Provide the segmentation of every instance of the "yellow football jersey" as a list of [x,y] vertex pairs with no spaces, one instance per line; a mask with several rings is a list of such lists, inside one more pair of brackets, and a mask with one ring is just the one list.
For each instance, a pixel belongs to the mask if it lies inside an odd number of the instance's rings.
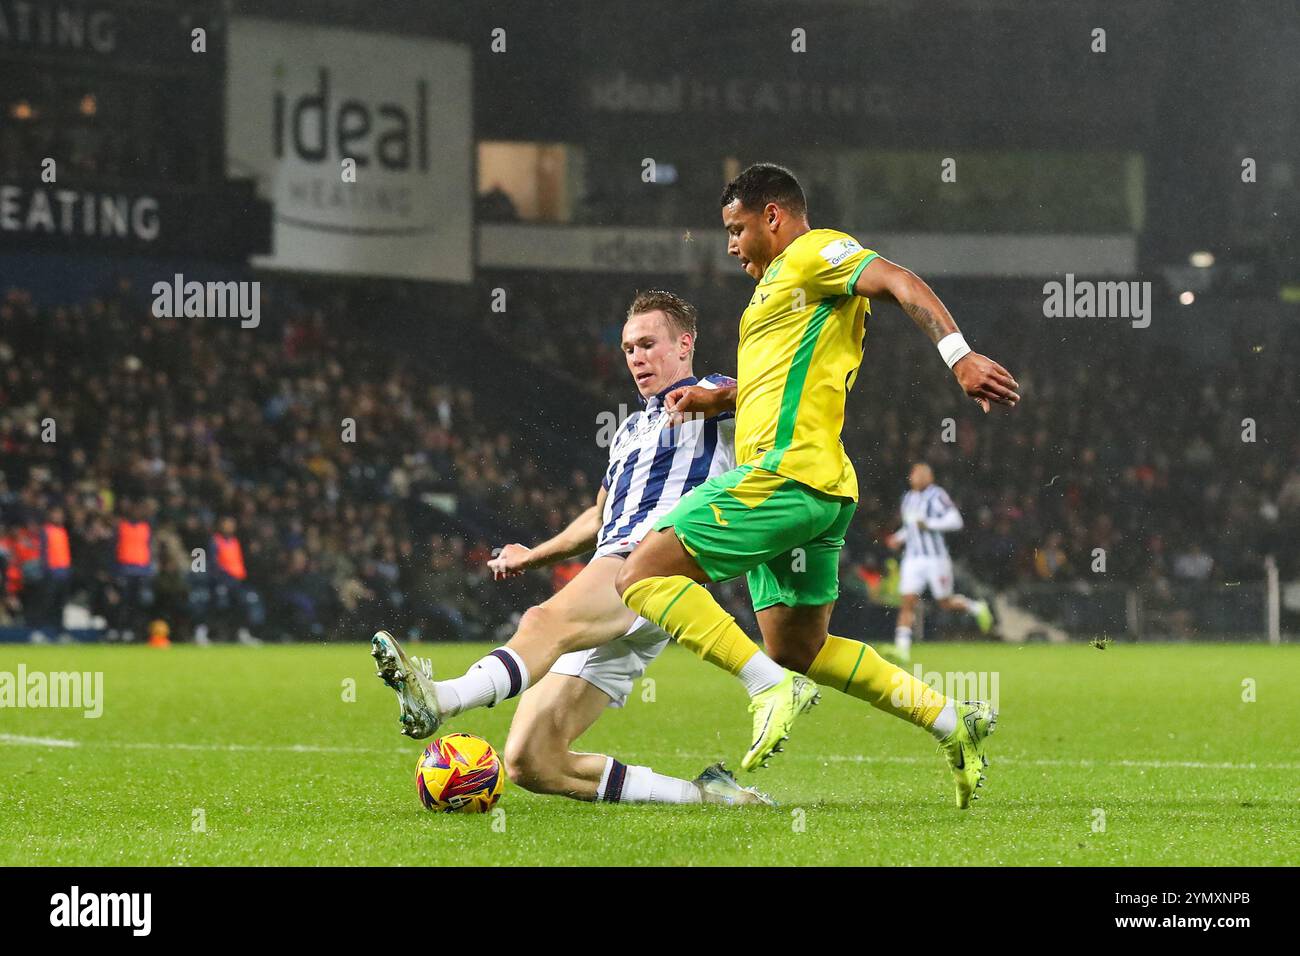
[[835,229],[814,229],[794,240],[768,267],[740,321],[736,409],[736,461],[772,471],[829,494],[858,500],[858,479],[841,441],[846,399],[861,361],[869,301],[851,291],[860,273],[878,253],[864,249],[850,236]]

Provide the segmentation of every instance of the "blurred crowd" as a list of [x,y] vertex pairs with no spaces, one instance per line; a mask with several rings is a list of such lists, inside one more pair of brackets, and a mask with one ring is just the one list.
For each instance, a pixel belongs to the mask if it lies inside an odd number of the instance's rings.
[[[951,304],[974,343],[1011,368],[1023,388],[1022,406],[984,416],[961,393],[925,338],[893,305],[877,304],[869,323],[864,360],[849,401],[844,440],[857,469],[862,497],[848,547],[853,563],[878,572],[888,555],[883,538],[897,527],[899,503],[911,462],[928,460],[962,510],[966,527],[950,537],[954,554],[997,589],[1025,583],[1113,580],[1158,591],[1171,585],[1259,580],[1268,554],[1275,557],[1284,576],[1300,577],[1300,382],[1289,360],[1300,345],[1300,323],[1279,319],[1267,344],[1234,330],[1209,363],[1177,352],[1157,330],[1134,330],[1125,321],[1089,329],[1043,318],[1040,300],[958,294]],[[514,276],[514,301],[523,303],[497,324],[500,344],[528,342],[526,352],[602,395],[627,395],[627,374],[617,350],[620,315],[626,298],[541,276]],[[700,274],[683,290],[701,311],[696,372],[734,372],[738,319],[750,289],[745,281]],[[545,334],[549,315],[568,315],[581,340]]]
[[[506,583],[493,582],[485,566],[493,548],[515,539],[529,545],[557,532],[593,501],[604,460],[591,428],[575,426],[572,446],[551,442],[542,420],[593,420],[592,411],[636,402],[618,347],[621,320],[637,280],[584,283],[515,274],[486,278],[479,292],[508,287],[507,313],[440,318],[443,334],[423,350],[363,330],[356,299],[337,289],[308,296],[290,286],[264,288],[263,325],[251,330],[225,319],[155,319],[146,295],[124,282],[75,306],[40,308],[23,291],[10,289],[0,305],[0,623],[52,628],[102,618],[112,638],[144,638],[154,620],[195,641],[358,638],[382,625],[429,639],[502,637],[522,610],[553,592],[581,566],[574,561]],[[988,349],[1015,371],[1026,399],[1015,412],[984,416],[960,395],[930,347],[899,312],[873,317],[864,362],[850,405],[844,440],[858,468],[863,497],[845,555],[845,589],[865,593],[888,572],[887,548],[910,462],[928,459],[965,514],[966,527],[951,538],[954,553],[989,587],[1095,579],[1098,553],[1109,578],[1158,590],[1172,583],[1258,580],[1268,553],[1295,579],[1300,521],[1300,393],[1285,360],[1300,344],[1294,329],[1266,348],[1231,347],[1210,366],[1125,342],[1049,349],[1018,331],[1044,323],[1021,307],[971,304]],[[740,281],[699,274],[682,286],[702,312],[696,373],[735,372],[736,314],[747,293]],[[488,361],[489,350],[521,371],[511,388],[485,388],[468,373]],[[574,399],[571,408],[520,399],[523,383],[551,382]],[[725,591],[727,605],[747,622],[743,585]],[[461,334],[480,344],[480,362],[465,362]],[[1247,417],[1258,421],[1258,441],[1241,440]]]
[[[504,587],[490,582],[484,563],[507,532],[524,540],[558,529],[585,507],[583,472],[550,486],[538,480],[535,461],[512,451],[512,432],[485,424],[476,413],[474,393],[425,372],[418,363],[338,318],[350,310],[336,302],[313,308],[286,304],[287,322],[250,331],[226,320],[153,318],[146,298],[125,285],[76,307],[37,309],[26,294],[11,289],[0,306],[0,565],[4,583],[0,623],[56,628],[70,603],[105,622],[111,638],[143,639],[152,620],[166,620],[173,634],[211,640],[357,637],[382,625],[418,630],[428,638],[481,637],[508,623],[510,612],[550,593],[551,579],[541,575]],[[449,511],[472,512],[477,503],[482,514],[512,514],[508,524],[459,520]]]

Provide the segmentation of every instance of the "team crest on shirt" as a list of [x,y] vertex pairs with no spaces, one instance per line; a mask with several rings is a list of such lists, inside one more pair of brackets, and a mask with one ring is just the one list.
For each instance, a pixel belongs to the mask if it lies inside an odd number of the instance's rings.
[[649,433],[657,431],[661,423],[659,412],[655,410],[640,413],[631,428],[627,429],[626,444],[633,445],[641,443]]
[[849,237],[843,237],[831,241],[820,250],[820,255],[832,266],[836,266],[850,256],[863,250],[861,246],[856,240]]

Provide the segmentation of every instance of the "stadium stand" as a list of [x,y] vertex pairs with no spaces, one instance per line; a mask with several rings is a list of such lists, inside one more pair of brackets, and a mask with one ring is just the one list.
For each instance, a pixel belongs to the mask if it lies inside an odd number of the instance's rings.
[[[74,306],[40,307],[21,289],[8,289],[0,309],[0,557],[5,583],[0,622],[57,628],[69,602],[105,619],[111,637],[141,636],[160,617],[180,636],[355,637],[385,623],[437,639],[489,637],[562,582],[570,567],[494,586],[483,566],[493,547],[512,540],[530,543],[558,530],[593,499],[604,455],[594,442],[600,412],[635,404],[617,349],[625,302],[646,277],[574,278],[515,272],[481,277],[477,295],[507,287],[511,307],[503,314],[437,316],[446,342],[477,342],[475,363],[456,363],[456,352],[383,334],[359,334],[355,316],[428,310],[413,292],[382,302],[342,283],[323,291],[284,280],[271,287],[266,321],[255,331],[221,319],[154,319],[146,296],[126,282]],[[1280,555],[1284,577],[1300,574],[1286,543],[1300,534],[1300,437],[1281,428],[1300,404],[1295,377],[1284,373],[1300,332],[1282,322],[1241,360],[1208,362],[1056,325],[1026,313],[1042,304],[962,291],[951,297],[968,328],[1004,347],[1027,396],[1018,414],[979,421],[900,313],[878,306],[845,434],[865,491],[847,553],[845,604],[869,616],[867,595],[888,575],[888,554],[879,541],[891,530],[908,463],[929,459],[962,506],[967,522],[953,549],[990,589],[1088,580],[1094,548],[1106,549],[1110,568],[1174,608],[1177,587],[1257,580],[1266,554]],[[744,282],[701,274],[682,284],[703,315],[696,372],[734,372],[735,313],[747,294]],[[148,560],[137,568],[124,561],[122,522],[148,525]],[[1242,454],[1242,419],[1261,418],[1263,451]],[[746,621],[743,584],[727,590],[729,606]],[[1140,404],[1148,394],[1187,396],[1155,409]],[[1172,616],[1170,632],[1184,632],[1196,622]]]

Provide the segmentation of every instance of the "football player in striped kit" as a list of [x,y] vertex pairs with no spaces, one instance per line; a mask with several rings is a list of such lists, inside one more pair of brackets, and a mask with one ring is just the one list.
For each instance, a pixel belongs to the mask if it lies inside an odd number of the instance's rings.
[[984,634],[992,627],[992,614],[987,602],[974,600],[953,592],[953,568],[943,535],[963,529],[963,521],[959,511],[945,491],[935,483],[931,467],[922,461],[912,466],[909,477],[910,490],[904,494],[901,506],[902,525],[887,541],[891,548],[903,548],[900,575],[901,605],[897,623],[893,648],[881,648],[881,654],[903,664],[910,662],[910,650],[917,603],[927,587],[938,604],[946,610],[964,612],[972,616]]
[[503,754],[511,780],[530,791],[590,801],[683,803],[770,804],[770,798],[740,784],[718,763],[693,780],[671,777],[603,755],[572,752],[571,745],[609,706],[622,707],[639,677],[670,640],[663,630],[626,608],[613,585],[625,558],[653,524],[695,486],[735,466],[733,413],[686,417],[673,414],[671,395],[691,386],[711,388],[734,386],[734,380],[717,374],[697,380],[692,371],[697,325],[695,307],[668,291],[639,292],[629,308],[621,345],[643,407],[623,420],[611,440],[609,462],[595,503],[557,535],[531,548],[513,542],[488,563],[498,581],[594,550],[593,559],[554,596],[525,612],[511,641],[482,658],[460,677],[434,682],[409,660],[389,631],[377,631],[371,642],[380,678],[398,693],[403,733],[417,739],[434,735],[443,721],[472,708],[493,705],[522,693]]

